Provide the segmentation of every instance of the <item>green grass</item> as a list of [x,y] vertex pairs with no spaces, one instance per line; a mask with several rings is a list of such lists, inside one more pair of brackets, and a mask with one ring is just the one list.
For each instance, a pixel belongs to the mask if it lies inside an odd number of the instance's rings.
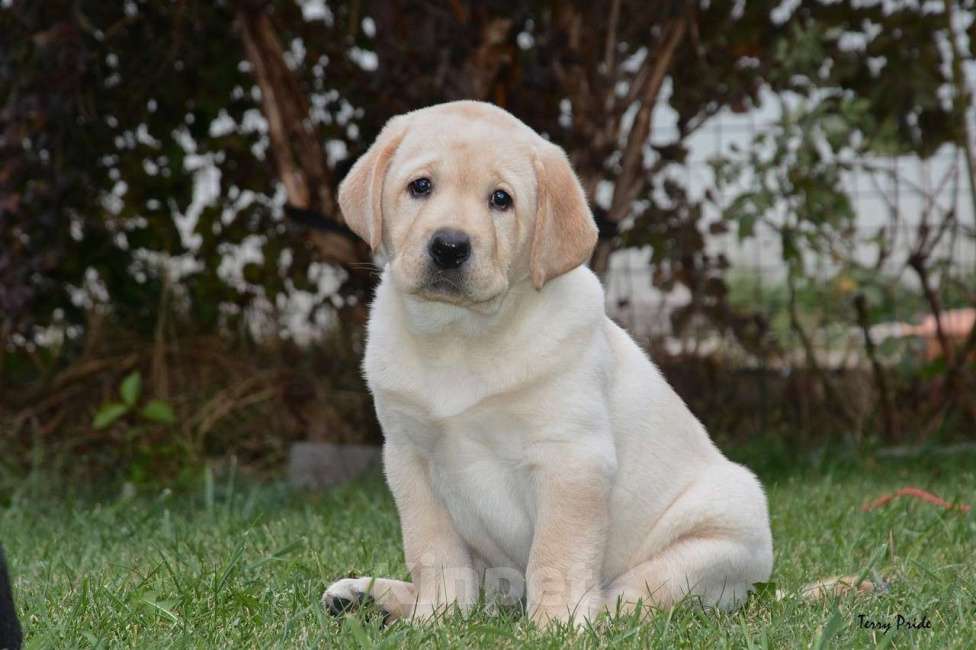
[[[773,580],[780,589],[793,592],[813,578],[875,570],[891,581],[889,592],[808,603],[792,597],[777,601],[769,589],[753,597],[741,611],[730,615],[705,612],[689,604],[640,622],[626,616],[574,635],[568,630],[540,631],[518,614],[453,616],[437,626],[423,627],[400,623],[382,629],[376,616],[360,613],[338,621],[325,614],[318,603],[323,589],[334,578],[353,574],[404,576],[396,511],[378,473],[322,495],[299,494],[279,485],[235,484],[232,475],[201,483],[200,488],[178,494],[147,488],[131,497],[56,496],[36,476],[0,500],[0,537],[7,549],[28,648],[145,647],[461,647],[560,648],[576,644],[582,647],[762,648],[891,646],[896,647],[975,648],[976,640],[976,513],[951,512],[910,500],[900,500],[872,513],[860,512],[863,501],[910,483],[934,491],[949,500],[976,502],[976,455],[960,458],[902,462],[821,463],[815,468],[763,472],[770,498],[776,554]],[[878,633],[858,627],[858,613],[877,621],[896,621],[897,615],[929,618],[932,629]]]

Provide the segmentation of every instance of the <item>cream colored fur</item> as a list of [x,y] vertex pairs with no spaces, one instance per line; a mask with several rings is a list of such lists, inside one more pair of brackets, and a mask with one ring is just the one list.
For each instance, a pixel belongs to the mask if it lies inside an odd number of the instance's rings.
[[[707,605],[730,609],[742,603],[753,584],[770,577],[772,546],[765,495],[753,473],[727,460],[642,350],[605,315],[603,289],[585,263],[596,241],[596,230],[580,186],[563,152],[501,109],[472,101],[428,107],[393,119],[339,189],[344,218],[388,260],[370,314],[364,369],[385,437],[384,468],[398,508],[411,582],[374,578],[341,579],[329,587],[323,599],[336,611],[369,595],[392,617],[422,620],[453,606],[469,609],[482,591],[504,600],[524,601],[529,615],[539,622],[592,619],[604,611],[644,604],[666,608],[690,594]],[[448,291],[432,288],[428,241],[443,226],[461,230],[471,237],[473,253]],[[487,199],[499,187],[514,197],[513,209],[492,210]],[[422,199],[406,189],[419,176],[431,179],[434,190]]]

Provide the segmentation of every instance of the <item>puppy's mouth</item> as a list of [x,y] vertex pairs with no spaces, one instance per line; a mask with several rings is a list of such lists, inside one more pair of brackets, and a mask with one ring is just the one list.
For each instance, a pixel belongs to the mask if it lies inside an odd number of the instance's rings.
[[450,270],[430,269],[424,274],[423,278],[410,293],[423,300],[445,303],[481,311],[486,309],[490,311],[502,292],[493,291],[486,295],[472,286],[465,276],[465,272],[458,270]]
[[475,273],[466,266],[454,269],[443,269],[430,264],[426,260],[420,261],[407,257],[396,256],[391,263],[392,277],[400,292],[417,300],[446,304],[487,313],[493,311],[499,303],[499,299],[507,293],[508,283],[500,273]]
[[418,289],[417,293],[429,299],[455,303],[463,302],[469,299],[466,283],[463,273],[455,270],[446,271],[434,269],[427,272]]

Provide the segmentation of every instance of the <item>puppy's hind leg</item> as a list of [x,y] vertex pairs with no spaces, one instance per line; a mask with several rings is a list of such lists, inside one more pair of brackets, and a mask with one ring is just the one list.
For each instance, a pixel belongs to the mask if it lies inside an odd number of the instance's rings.
[[754,583],[767,579],[771,561],[765,548],[750,546],[729,538],[701,536],[687,536],[677,540],[653,558],[637,566],[615,579],[605,592],[606,607],[612,614],[619,608],[622,613],[632,611],[640,602],[643,606],[666,610],[686,597],[699,598],[702,605],[727,610],[735,609],[744,602]]

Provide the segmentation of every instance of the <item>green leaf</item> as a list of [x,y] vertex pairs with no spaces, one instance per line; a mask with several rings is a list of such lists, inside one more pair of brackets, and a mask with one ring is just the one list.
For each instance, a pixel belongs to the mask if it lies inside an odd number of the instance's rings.
[[127,413],[130,407],[125,404],[117,402],[110,402],[102,406],[96,414],[93,423],[93,427],[100,430],[109,426]]
[[175,422],[175,414],[169,403],[158,399],[149,401],[142,410],[140,414],[146,420],[163,424],[171,424]]
[[740,241],[744,240],[753,236],[755,232],[755,224],[758,216],[754,213],[745,213],[740,216],[739,220],[738,237]]
[[139,398],[141,391],[141,376],[138,371],[134,371],[124,379],[120,387],[120,394],[124,402],[130,407],[134,405]]

